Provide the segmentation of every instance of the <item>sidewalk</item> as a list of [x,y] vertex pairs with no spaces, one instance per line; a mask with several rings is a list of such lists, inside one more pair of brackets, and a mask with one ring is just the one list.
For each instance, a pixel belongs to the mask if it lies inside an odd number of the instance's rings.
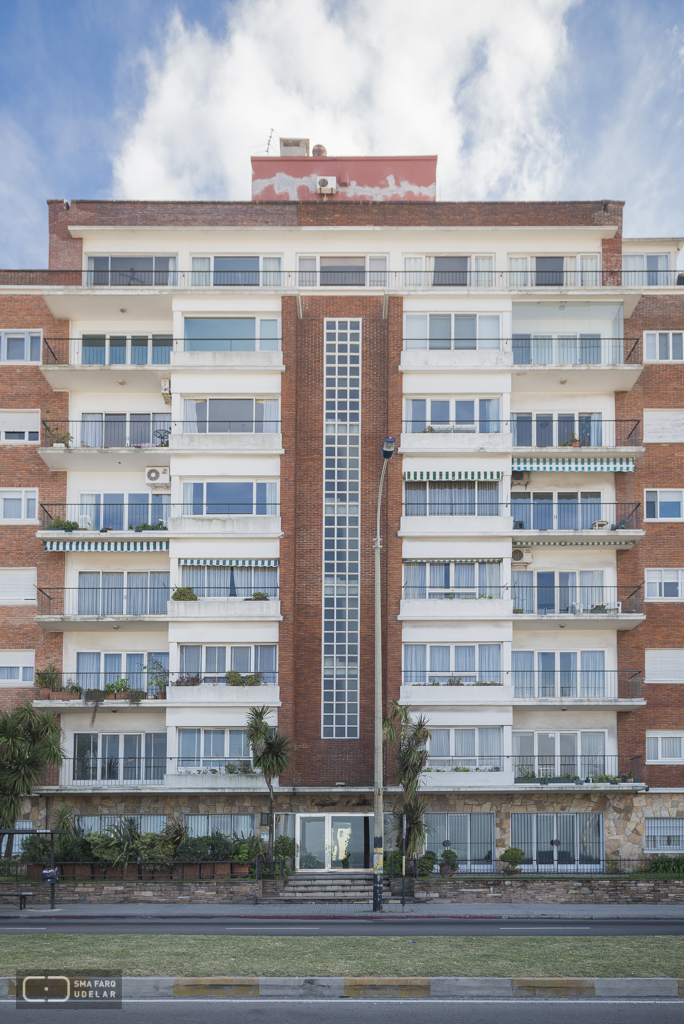
[[409,919],[500,919],[505,918],[528,919],[548,918],[610,920],[684,919],[684,905],[644,904],[617,905],[529,903],[451,903],[430,901],[424,904],[407,904],[403,915],[401,905],[388,905],[382,914],[374,914],[368,904],[336,904],[332,905],[298,904],[278,905],[150,903],[128,904],[65,904],[52,911],[46,905],[23,911],[9,905],[0,905],[0,922],[9,918],[33,919],[44,918],[117,920],[138,919],[157,920],[258,919],[351,919],[364,918],[375,920],[402,917]]

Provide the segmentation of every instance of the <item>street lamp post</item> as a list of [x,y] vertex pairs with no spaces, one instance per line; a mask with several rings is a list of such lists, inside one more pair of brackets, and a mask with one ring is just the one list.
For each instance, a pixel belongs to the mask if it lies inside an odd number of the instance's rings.
[[395,438],[386,436],[382,448],[383,464],[378,493],[376,536],[374,541],[375,567],[375,655],[374,724],[374,811],[373,910],[377,912],[382,910],[383,902],[383,824],[384,818],[383,795],[383,745],[382,722],[383,709],[382,694],[382,612],[380,515],[383,489],[387,463],[394,453],[395,445]]

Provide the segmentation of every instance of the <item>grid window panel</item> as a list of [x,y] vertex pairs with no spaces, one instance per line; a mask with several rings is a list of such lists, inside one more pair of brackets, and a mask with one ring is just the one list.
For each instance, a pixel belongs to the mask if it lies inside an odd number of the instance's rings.
[[359,526],[361,321],[357,319],[325,321],[325,407],[323,476],[325,497],[324,518],[323,677],[322,734],[324,738],[359,738],[358,702],[359,656]]
[[652,600],[684,600],[684,569],[673,568],[675,569],[646,569],[646,598]]
[[684,817],[664,818],[645,818],[645,849],[650,850],[668,852],[684,851]]

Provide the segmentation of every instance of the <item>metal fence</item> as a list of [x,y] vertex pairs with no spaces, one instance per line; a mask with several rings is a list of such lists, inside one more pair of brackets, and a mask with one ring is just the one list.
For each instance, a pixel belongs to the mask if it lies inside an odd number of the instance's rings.
[[[515,698],[528,699],[592,699],[597,700],[638,699],[642,697],[643,673],[639,670],[611,670],[598,667],[589,670],[578,668],[569,661],[567,667],[559,668],[551,667],[547,670],[522,669],[514,670],[490,670],[484,678],[478,678],[477,672],[430,671],[426,668],[406,670],[402,675],[403,684],[414,686],[513,686]],[[575,657],[573,652],[568,652],[568,659]],[[483,701],[474,697],[479,702]]]

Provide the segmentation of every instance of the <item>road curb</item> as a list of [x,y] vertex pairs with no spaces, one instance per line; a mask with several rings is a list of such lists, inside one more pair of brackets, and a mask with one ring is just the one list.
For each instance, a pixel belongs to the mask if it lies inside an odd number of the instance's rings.
[[[379,999],[525,999],[640,999],[649,998],[684,999],[684,978],[511,978],[431,977],[225,977],[201,978],[171,977],[123,977],[123,999],[252,999],[256,998]],[[0,998],[14,998],[16,990],[14,978],[0,978]]]

